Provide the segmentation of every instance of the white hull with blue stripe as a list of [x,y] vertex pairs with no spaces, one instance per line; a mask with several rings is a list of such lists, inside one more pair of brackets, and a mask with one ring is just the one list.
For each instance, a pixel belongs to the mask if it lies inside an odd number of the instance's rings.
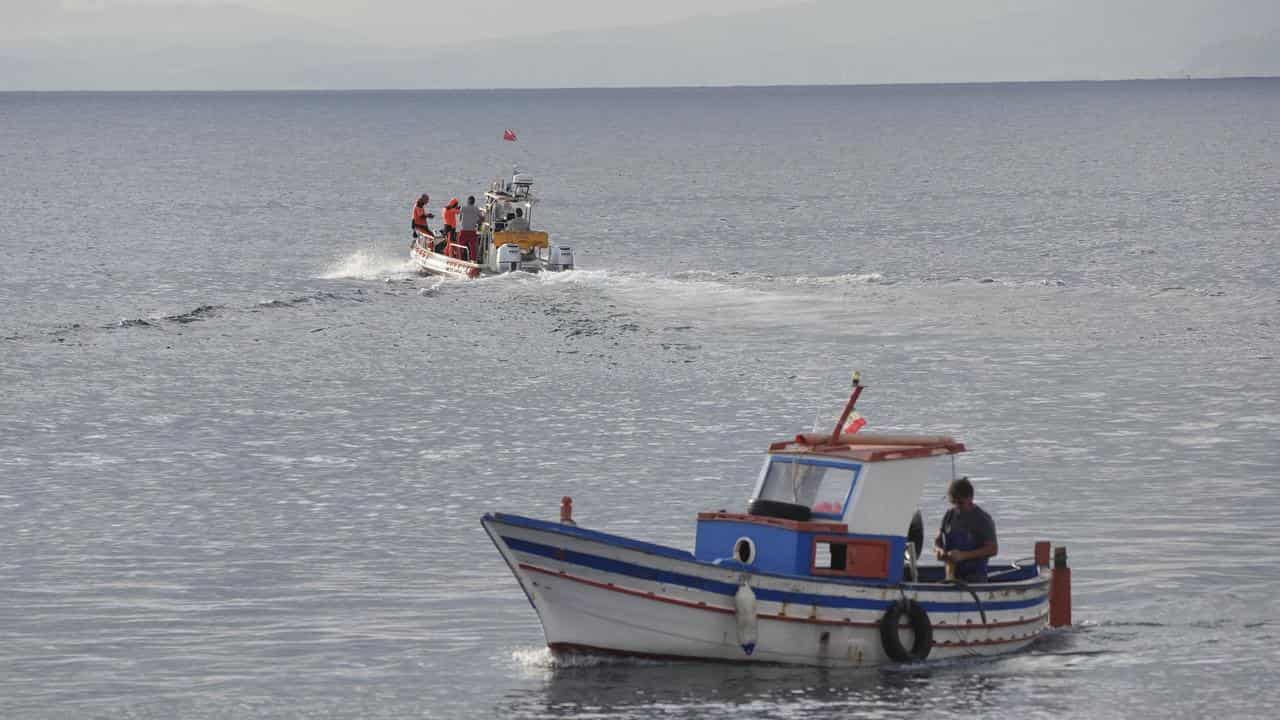
[[[556,653],[606,653],[656,658],[865,667],[888,663],[1005,654],[1025,648],[1050,626],[1052,573],[1048,569],[1048,543],[1037,543],[1035,561],[990,565],[981,580],[954,582],[942,565],[918,565],[919,537],[911,544],[907,530],[933,461],[964,451],[964,446],[948,437],[833,434],[828,436],[803,435],[771,446],[747,513],[707,512],[698,514],[695,549],[691,552],[583,528],[574,524],[568,497],[559,523],[503,513],[486,514],[481,522],[539,616],[548,646]],[[861,386],[856,385],[844,415],[850,413]]]
[[[652,657],[845,666],[870,666],[891,662],[882,645],[879,623],[893,602],[905,596],[920,603],[932,622],[932,646],[928,658],[992,655],[1017,651],[1036,639],[1048,624],[1048,579],[1033,567],[1021,569],[1025,579],[968,586],[924,583],[873,585],[754,573],[699,561],[687,552],[551,522],[494,513],[483,518],[484,527],[506,559],[537,612],[549,646],[555,652],[608,653]],[[757,641],[749,655],[739,641],[735,593],[743,583],[751,588],[756,600]],[[904,622],[900,633],[905,646],[914,644],[913,630]]]

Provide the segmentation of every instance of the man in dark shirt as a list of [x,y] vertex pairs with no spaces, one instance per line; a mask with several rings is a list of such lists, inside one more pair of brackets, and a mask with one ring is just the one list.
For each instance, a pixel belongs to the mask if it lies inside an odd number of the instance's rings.
[[967,477],[952,481],[948,489],[948,497],[953,507],[945,514],[934,546],[937,559],[947,562],[948,577],[969,582],[986,582],[988,558],[995,556],[998,551],[996,528],[991,516],[973,503],[974,491],[972,484]]

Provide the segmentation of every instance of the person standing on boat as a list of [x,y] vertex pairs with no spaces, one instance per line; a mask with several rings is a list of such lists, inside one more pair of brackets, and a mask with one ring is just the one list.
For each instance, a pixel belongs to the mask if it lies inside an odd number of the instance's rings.
[[506,230],[516,232],[522,232],[530,230],[530,225],[528,221],[524,216],[522,208],[516,208],[513,217],[507,221]]
[[414,232],[427,237],[433,237],[432,232],[428,226],[427,220],[435,217],[426,210],[426,205],[429,201],[429,195],[424,193],[420,196],[416,202],[412,212],[411,228]]
[[[456,242],[459,210],[459,202],[456,197],[451,199],[447,205],[442,209],[443,225],[443,232],[450,242]],[[472,259],[469,255],[468,259]]]
[[477,231],[483,215],[482,211],[476,206],[476,200],[474,196],[468,196],[466,205],[460,209],[458,216],[459,243],[468,246],[469,257],[475,262],[479,262],[478,250]]
[[974,503],[974,487],[966,476],[950,482],[948,497],[953,507],[944,515],[934,546],[937,559],[947,562],[948,577],[967,582],[985,582],[987,578],[988,558],[995,556],[998,551],[996,528],[991,516]]

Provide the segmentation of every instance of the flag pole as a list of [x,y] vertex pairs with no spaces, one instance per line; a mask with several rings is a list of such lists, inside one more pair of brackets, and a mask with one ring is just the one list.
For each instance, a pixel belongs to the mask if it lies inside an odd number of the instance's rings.
[[860,385],[860,371],[854,371],[852,377],[852,382],[853,386],[852,391],[840,417],[834,428],[829,442],[833,444],[837,443],[846,420],[853,411],[856,402],[862,391],[864,386]]
[[514,128],[506,128],[503,133],[503,141],[515,143],[519,146],[519,152],[523,155],[523,159],[537,164],[538,160],[530,149],[522,143],[519,142],[518,133]]

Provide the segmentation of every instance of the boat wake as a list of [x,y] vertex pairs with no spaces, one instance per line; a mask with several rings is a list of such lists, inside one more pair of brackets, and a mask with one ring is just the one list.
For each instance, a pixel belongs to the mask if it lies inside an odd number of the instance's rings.
[[[145,328],[161,328],[174,325],[185,325],[212,320],[224,314],[243,312],[255,313],[274,310],[280,310],[331,302],[364,303],[369,299],[365,291],[359,288],[347,293],[322,291],[285,298],[259,301],[256,305],[245,307],[205,304],[185,312],[151,317],[125,318],[96,328],[103,330],[115,330]],[[60,327],[52,333],[55,337],[64,336],[72,332],[93,329],[91,326],[76,323]]]
[[360,250],[330,264],[317,279],[378,280],[405,278],[416,275],[412,262],[404,259],[400,253],[378,250]]
[[888,285],[896,282],[879,272],[849,273],[834,275],[779,275],[755,272],[691,270],[674,274],[673,278],[680,280],[701,281],[758,286],[770,286],[783,288],[812,286],[823,287],[834,287],[854,285]]
[[[181,324],[185,324],[202,321],[215,314],[224,307],[221,306],[211,305],[203,305],[187,312],[178,314],[163,316],[163,320],[169,321]],[[138,320],[144,324],[148,324],[144,321]]]
[[555,655],[546,646],[537,648],[522,648],[512,651],[512,659],[522,670],[533,671],[596,667],[604,665],[662,665],[658,661],[637,657],[605,654],[575,653]]
[[290,298],[260,301],[252,311],[255,312],[265,310],[297,307],[333,301],[358,302],[364,302],[368,300],[363,290],[358,289],[354,292],[349,294],[342,294],[324,291],[295,296]]
[[653,274],[640,271],[575,271],[542,277],[537,281],[562,288],[575,286],[596,291],[620,302],[620,306],[638,310],[645,317],[663,320],[671,324],[686,324],[691,320],[752,326],[809,325],[822,318],[814,313],[814,308],[822,303],[830,304],[833,291],[840,297],[853,298],[880,291],[885,282],[879,273],[821,278],[810,276],[778,276],[756,273],[705,271],[687,271],[672,275]]
[[[100,326],[100,329],[111,330],[137,328],[152,328],[161,327],[166,323],[170,323],[184,325],[196,322],[201,322],[213,317],[226,308],[221,305],[202,305],[186,312],[147,318],[125,318],[115,322]],[[55,334],[64,334],[68,331],[82,329],[81,324],[74,324],[60,329]]]

